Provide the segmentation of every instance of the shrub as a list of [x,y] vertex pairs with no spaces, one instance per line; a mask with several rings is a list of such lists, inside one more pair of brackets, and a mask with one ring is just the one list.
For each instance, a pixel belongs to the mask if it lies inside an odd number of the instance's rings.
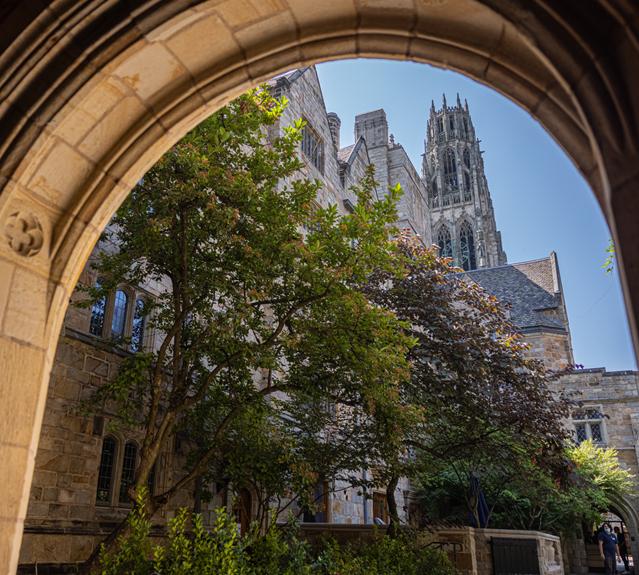
[[333,540],[326,541],[315,551],[293,531],[272,528],[263,536],[255,529],[245,537],[240,537],[234,519],[223,509],[218,509],[214,525],[207,531],[200,516],[182,509],[169,523],[165,544],[152,545],[149,538],[152,523],[138,507],[130,517],[127,534],[119,539],[115,550],[108,553],[103,549],[100,557],[101,575],[219,575],[454,575],[454,569],[444,553],[421,546],[417,537],[404,535],[397,538],[379,537],[366,544],[340,546]]

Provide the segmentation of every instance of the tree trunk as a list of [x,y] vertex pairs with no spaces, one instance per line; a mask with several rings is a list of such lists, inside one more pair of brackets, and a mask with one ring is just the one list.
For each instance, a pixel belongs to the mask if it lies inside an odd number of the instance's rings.
[[395,497],[395,491],[398,484],[399,478],[398,476],[393,476],[387,486],[386,491],[386,497],[389,514],[389,523],[387,531],[387,535],[392,538],[396,537],[399,533],[400,527],[400,523],[396,500]]

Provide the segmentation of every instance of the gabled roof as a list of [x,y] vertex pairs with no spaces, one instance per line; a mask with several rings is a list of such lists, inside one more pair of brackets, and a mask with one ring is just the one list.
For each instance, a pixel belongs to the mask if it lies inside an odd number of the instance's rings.
[[354,160],[356,158],[359,151],[364,146],[367,159],[368,159],[368,151],[365,140],[361,135],[360,137],[355,143],[340,149],[337,154],[338,161],[341,163],[346,163],[350,165]]
[[567,331],[563,313],[553,313],[559,310],[562,302],[561,289],[555,254],[553,252],[549,257],[531,261],[469,271],[464,273],[501,302],[510,304],[511,321],[520,329],[526,330],[550,328]]

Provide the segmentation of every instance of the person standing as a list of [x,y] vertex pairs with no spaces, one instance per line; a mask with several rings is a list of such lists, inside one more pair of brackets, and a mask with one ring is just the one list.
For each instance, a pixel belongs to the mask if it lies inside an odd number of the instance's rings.
[[629,565],[627,545],[625,533],[618,527],[614,527],[614,534],[616,535],[617,539],[618,546],[621,558],[624,564],[625,571],[628,572],[629,570]]
[[620,557],[621,559],[617,538],[613,532],[610,523],[604,523],[598,535],[599,547],[600,555],[604,562],[604,571],[605,575],[616,575],[616,557]]

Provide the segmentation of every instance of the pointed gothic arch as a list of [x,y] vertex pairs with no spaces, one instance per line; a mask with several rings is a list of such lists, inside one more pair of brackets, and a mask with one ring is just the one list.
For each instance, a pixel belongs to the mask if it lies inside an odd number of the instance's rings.
[[438,231],[436,237],[436,243],[439,248],[439,255],[442,257],[453,257],[452,242],[452,237],[450,231],[446,225],[442,225]]
[[[633,200],[639,187],[637,160],[639,89],[624,79],[637,77],[639,70],[635,5],[621,0],[587,4],[588,18],[574,18],[572,2],[530,0],[524,9],[509,0],[462,0],[437,6],[434,20],[432,2],[419,2],[408,8],[388,0],[373,3],[328,1],[317,11],[311,0],[300,0],[264,7],[236,0],[220,3],[136,0],[125,4],[116,0],[86,0],[80,12],[74,2],[8,3],[2,22],[4,49],[1,65],[6,106],[0,109],[3,127],[0,154],[4,240],[0,246],[3,278],[12,278],[2,290],[0,349],[4,370],[0,424],[0,457],[10,463],[0,470],[1,481],[8,496],[3,499],[0,527],[0,573],[15,573],[51,364],[72,288],[104,226],[136,181],[181,136],[216,109],[251,86],[289,69],[335,58],[387,56],[432,64],[460,71],[502,92],[540,121],[567,152],[591,186],[607,218],[618,251],[621,276],[635,344],[639,350],[639,239],[636,232],[639,203]],[[600,40],[602,28],[616,39],[614,46]]]
[[459,229],[459,258],[460,266],[466,271],[472,270],[477,268],[476,261],[475,238],[472,228],[468,221],[464,221]]
[[463,155],[463,162],[464,166],[468,169],[470,169],[471,165],[470,160],[470,153],[468,148],[464,148]]

